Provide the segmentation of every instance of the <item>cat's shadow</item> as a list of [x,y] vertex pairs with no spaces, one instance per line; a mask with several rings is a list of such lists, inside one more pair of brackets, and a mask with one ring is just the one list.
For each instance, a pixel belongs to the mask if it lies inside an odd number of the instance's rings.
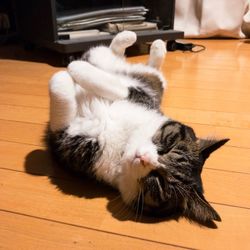
[[[178,221],[181,216],[177,214],[174,216],[165,218],[159,217],[153,217],[142,215],[140,211],[133,211],[126,207],[122,201],[119,192],[106,185],[95,181],[86,177],[77,175],[57,166],[51,159],[49,152],[45,150],[34,150],[27,155],[25,161],[25,170],[27,174],[36,175],[47,176],[51,183],[56,186],[59,190],[65,194],[87,199],[92,199],[100,197],[104,197],[108,200],[107,209],[112,215],[115,218],[121,221],[129,220],[134,221],[141,223],[158,223],[164,221],[174,220]],[[201,226],[212,228],[218,228],[214,222],[203,224],[196,222]]]

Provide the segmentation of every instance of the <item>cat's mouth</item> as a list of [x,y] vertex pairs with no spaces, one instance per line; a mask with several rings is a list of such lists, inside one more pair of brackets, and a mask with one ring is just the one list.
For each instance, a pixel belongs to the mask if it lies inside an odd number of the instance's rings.
[[147,160],[140,156],[135,156],[134,160],[133,161],[133,165],[138,165],[136,166],[140,165],[146,168],[146,167],[150,167],[151,164]]

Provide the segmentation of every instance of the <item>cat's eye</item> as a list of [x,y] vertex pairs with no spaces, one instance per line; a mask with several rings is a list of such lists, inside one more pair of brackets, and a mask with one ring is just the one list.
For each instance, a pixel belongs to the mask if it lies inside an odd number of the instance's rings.
[[172,150],[172,147],[159,147],[157,150],[158,155],[164,155],[168,153]]
[[161,148],[160,147],[157,151],[158,155],[163,155],[167,153],[167,151],[165,149]]

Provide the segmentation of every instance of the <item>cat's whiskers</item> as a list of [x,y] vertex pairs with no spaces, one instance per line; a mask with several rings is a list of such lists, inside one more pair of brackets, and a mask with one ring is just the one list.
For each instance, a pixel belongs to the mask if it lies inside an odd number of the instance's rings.
[[128,219],[129,211],[130,211],[128,207],[121,201],[122,202],[118,202],[114,208],[113,206],[114,211],[113,213],[115,217],[120,218],[118,219],[126,220]]
[[142,192],[141,193],[141,211],[139,219],[140,222],[143,215],[144,203],[144,190],[142,186],[141,188]]
[[178,192],[182,197],[184,200],[185,197],[182,190],[177,186],[176,185],[176,189]]
[[136,207],[136,211],[135,220],[137,223],[137,219],[140,205],[140,200],[141,192],[141,188],[140,186],[139,193],[137,198]]
[[119,199],[120,197],[121,199],[121,195],[119,193],[116,197],[108,201],[111,203]]
[[[113,207],[114,211],[114,215],[117,217],[122,217],[124,216],[124,212],[127,212],[128,211],[128,207],[123,203],[125,202],[123,202],[121,197],[122,196],[118,197],[115,199],[114,199],[113,203],[115,203]],[[120,197],[121,199],[119,199]]]
[[[131,210],[130,207],[131,206],[132,208],[135,204],[136,200],[134,198],[130,206],[127,205],[122,201],[123,202],[119,202],[116,204],[116,208],[118,208],[114,213],[115,216],[118,217],[122,218],[124,220],[130,219],[128,218],[132,216]],[[128,199],[131,200],[132,200],[133,194],[131,190],[130,193],[128,195]],[[116,200],[119,198],[118,196]],[[120,197],[122,198],[121,195]]]
[[141,221],[142,215],[143,217],[144,205],[144,190],[142,185],[139,186],[139,191],[138,196],[136,201],[137,201],[135,205],[136,205],[136,210],[135,221]]
[[187,197],[188,196],[189,199],[195,202],[195,201],[192,196],[188,193],[188,191],[179,185],[176,186],[178,187],[177,190],[178,190],[179,187],[183,192],[183,193],[180,192],[181,193],[183,198],[185,199],[185,195],[184,197],[183,194],[184,193]]
[[171,191],[172,194],[172,190],[175,196],[175,204],[177,207],[177,202],[178,198],[175,188],[172,188]]

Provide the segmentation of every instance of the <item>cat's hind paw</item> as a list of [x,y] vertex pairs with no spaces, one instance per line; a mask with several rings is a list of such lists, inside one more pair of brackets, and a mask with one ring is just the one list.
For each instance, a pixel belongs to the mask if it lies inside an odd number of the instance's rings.
[[137,36],[135,32],[129,31],[124,31],[117,34],[112,41],[110,45],[110,49],[116,54],[120,56],[123,56],[126,48],[130,47],[132,45],[136,42],[137,38]]
[[163,40],[159,39],[155,40],[152,44],[150,48],[150,54],[152,53],[153,56],[158,57],[164,57],[167,51],[166,48],[166,44]]

